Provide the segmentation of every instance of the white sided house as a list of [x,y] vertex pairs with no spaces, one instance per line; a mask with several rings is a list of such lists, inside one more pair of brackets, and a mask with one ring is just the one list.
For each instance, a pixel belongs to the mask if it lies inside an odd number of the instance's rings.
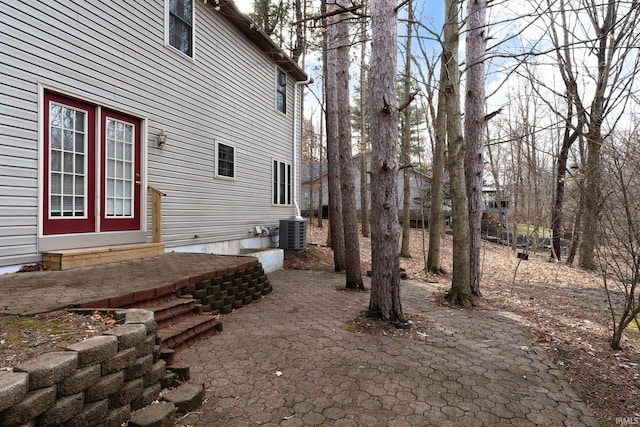
[[42,262],[44,253],[92,248],[161,243],[160,250],[239,254],[243,249],[272,247],[275,236],[269,236],[280,220],[297,214],[300,100],[307,75],[228,0],[81,0],[22,1],[0,0],[0,273],[16,271],[22,265]]

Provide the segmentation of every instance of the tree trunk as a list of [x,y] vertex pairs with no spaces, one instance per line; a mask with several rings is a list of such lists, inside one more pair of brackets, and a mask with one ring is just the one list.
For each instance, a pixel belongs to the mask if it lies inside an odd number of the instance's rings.
[[[349,38],[348,17],[343,14],[337,16],[337,22],[330,28],[329,37],[335,37],[336,61],[337,66],[335,70],[337,108],[336,113],[336,119],[338,123],[338,134],[340,169],[340,176],[345,253],[346,288],[355,289],[364,289],[362,278],[359,241],[355,200],[355,187],[352,158],[351,133],[351,117],[349,93],[349,69],[350,65],[349,52]],[[345,7],[343,0],[339,0],[335,3],[340,7]]]
[[395,76],[397,60],[397,19],[395,10],[396,4],[394,0],[372,0],[372,43],[370,85],[372,157],[371,167],[372,223],[372,273],[370,302],[368,312],[369,316],[392,321],[405,321],[402,310],[400,295],[399,254],[398,250],[399,234],[397,207],[398,202],[397,187],[398,162],[397,157],[397,127],[398,111],[396,97]]
[[447,77],[446,56],[444,52],[441,54],[440,69],[440,74],[438,88],[438,97],[437,112],[434,127],[434,136],[435,142],[433,157],[431,199],[429,226],[429,244],[427,264],[428,271],[438,274],[441,270],[440,258],[441,240],[444,228],[443,207],[443,175],[444,169],[447,122],[447,100],[445,95],[447,84]]
[[470,246],[469,250],[470,258],[470,287],[473,295],[480,296],[480,280],[481,272],[480,265],[481,227],[484,203],[482,193],[483,171],[483,153],[485,142],[485,81],[484,58],[486,47],[486,12],[487,4],[486,0],[468,0],[467,5],[467,34],[466,42],[467,74],[464,125],[464,137],[466,146],[465,155],[465,178],[468,201],[470,237]]
[[595,260],[594,253],[596,245],[598,225],[598,219],[600,211],[601,189],[600,149],[602,141],[599,132],[590,131],[587,137],[587,162],[585,170],[586,188],[590,189],[588,197],[585,197],[583,230],[582,231],[582,239],[580,247],[580,267],[587,270],[595,270],[597,266]]
[[447,300],[453,305],[470,306],[473,302],[470,284],[469,246],[470,239],[469,230],[468,202],[465,185],[464,162],[465,147],[461,129],[460,94],[460,71],[457,58],[459,41],[458,26],[458,10],[459,0],[445,0],[446,18],[444,29],[444,52],[448,79],[445,93],[447,101],[447,129],[449,170],[452,205],[453,231],[453,274],[451,287],[447,295]]
[[322,228],[323,226],[323,200],[324,192],[323,177],[324,173],[323,162],[323,141],[324,137],[323,126],[323,108],[321,108],[320,113],[319,140],[319,150],[318,156],[319,160],[318,162],[319,166],[318,177],[318,200],[317,227]]
[[364,237],[370,237],[369,210],[369,199],[367,165],[367,146],[366,123],[365,103],[366,83],[366,55],[367,25],[367,20],[363,19],[361,25],[361,33],[360,37],[361,41],[360,86],[360,137],[361,141],[360,150],[360,205],[361,227],[361,232]]
[[[327,64],[325,76],[326,88],[326,116],[327,150],[329,203],[330,239],[334,255],[334,270],[338,272],[345,270],[345,245],[342,209],[342,199],[340,182],[339,137],[338,114],[337,69],[338,60],[337,56],[336,39],[332,34],[335,30],[335,17],[329,17],[327,21],[326,55],[327,59]],[[334,4],[327,4],[327,12],[331,12],[337,8]]]
[[[407,166],[411,163],[411,109],[408,105],[402,112],[402,134],[401,161],[404,167],[403,172],[403,198],[402,221],[402,238],[401,243],[400,256],[404,258],[411,258],[410,249],[410,222],[411,194],[410,171]],[[408,11],[407,26],[407,31],[405,43],[405,66],[403,80],[403,102],[408,102],[410,98],[411,88],[411,53],[413,18],[413,11],[412,0],[409,0],[407,4]]]

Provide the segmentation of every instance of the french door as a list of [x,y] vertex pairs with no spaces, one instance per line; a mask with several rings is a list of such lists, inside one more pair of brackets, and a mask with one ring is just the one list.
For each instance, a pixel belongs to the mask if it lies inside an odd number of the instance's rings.
[[141,121],[136,118],[75,99],[47,92],[45,96],[44,133],[44,164],[43,231],[44,235],[135,230],[140,230],[140,165]]

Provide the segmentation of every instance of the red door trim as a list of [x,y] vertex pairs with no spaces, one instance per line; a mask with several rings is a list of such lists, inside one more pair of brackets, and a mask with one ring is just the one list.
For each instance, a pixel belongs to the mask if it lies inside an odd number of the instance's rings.
[[[140,230],[140,195],[141,151],[141,120],[118,112],[106,109],[102,109],[100,121],[101,131],[101,139],[100,143],[102,155],[100,160],[101,168],[100,186],[101,190],[101,201],[102,211],[100,221],[100,227],[101,231],[119,231]],[[133,212],[133,218],[126,217],[122,218],[113,217],[109,218],[106,217],[106,152],[106,124],[107,118],[111,118],[135,125],[134,144],[134,173],[133,177],[134,183],[134,190],[133,199],[134,203]]]
[[[95,227],[95,127],[96,123],[95,116],[95,106],[82,101],[48,92],[44,93],[44,145],[43,210],[43,235],[95,232]],[[62,217],[50,218],[49,213],[50,183],[49,175],[50,171],[50,104],[54,102],[87,112],[87,145],[85,154],[87,159],[87,179],[85,193],[87,210],[85,218],[68,218]]]

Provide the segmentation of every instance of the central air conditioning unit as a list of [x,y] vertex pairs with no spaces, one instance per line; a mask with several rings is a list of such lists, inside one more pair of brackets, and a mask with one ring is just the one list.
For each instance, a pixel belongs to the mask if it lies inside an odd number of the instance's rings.
[[306,221],[303,219],[294,217],[292,218],[279,221],[279,248],[287,250],[306,250]]

